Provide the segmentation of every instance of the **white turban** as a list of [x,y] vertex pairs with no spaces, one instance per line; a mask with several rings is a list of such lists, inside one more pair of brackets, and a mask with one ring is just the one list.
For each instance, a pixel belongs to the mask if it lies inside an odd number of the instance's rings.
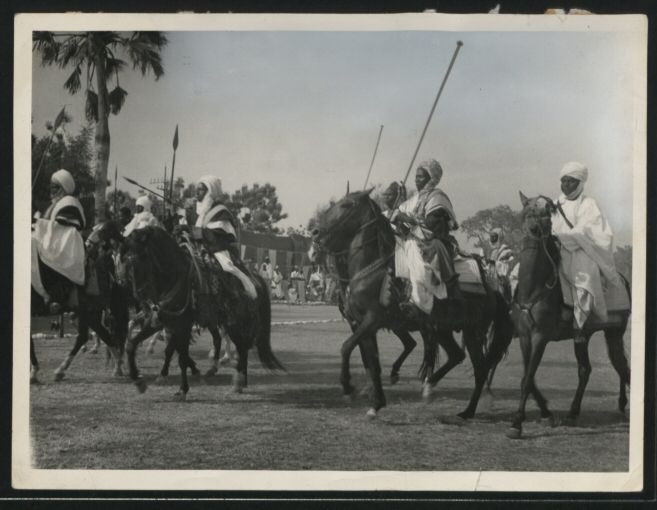
[[588,168],[582,164],[578,162],[567,162],[563,167],[560,173],[560,178],[567,176],[576,179],[582,183],[586,182],[588,177]]
[[144,195],[141,195],[136,201],[136,205],[139,206],[143,207],[144,211],[146,211],[150,212],[151,210],[152,204],[148,196]]
[[67,195],[72,195],[75,190],[75,182],[70,172],[64,169],[61,169],[52,174],[51,181],[59,184],[64,190]]
[[436,186],[440,181],[443,174],[443,170],[440,164],[437,160],[433,159],[428,160],[424,161],[418,166],[418,169],[423,169],[429,173],[432,182]]
[[221,180],[217,177],[211,175],[207,175],[200,178],[197,184],[204,184],[208,190],[208,194],[211,198],[214,201],[219,199],[222,193],[222,189]]

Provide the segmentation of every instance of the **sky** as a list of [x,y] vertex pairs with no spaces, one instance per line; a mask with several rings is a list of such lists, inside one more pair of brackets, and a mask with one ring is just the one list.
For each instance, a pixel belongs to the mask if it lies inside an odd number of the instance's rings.
[[[634,63],[630,57],[630,42],[620,33],[590,32],[464,32],[416,31],[360,32],[224,32],[166,32],[169,42],[162,52],[165,75],[158,81],[129,69],[120,75],[120,84],[129,93],[121,113],[110,117],[110,175],[118,164],[119,173],[145,183],[162,176],[165,164],[171,169],[173,131],[178,124],[180,141],[174,171],[188,183],[208,173],[221,177],[225,191],[231,192],[245,184],[270,182],[277,187],[279,198],[289,217],[278,224],[283,227],[305,225],[319,204],[344,194],[348,179],[352,190],[362,189],[381,125],[385,125],[369,183],[380,184],[403,179],[458,39],[464,42],[415,162],[435,157],[445,169],[441,186],[453,202],[458,219],[462,221],[479,210],[504,204],[520,209],[518,193],[559,195],[559,172],[564,163],[573,159],[588,165],[590,172],[585,191],[597,199],[615,232],[617,245],[632,243],[633,104],[631,95]],[[74,119],[67,130],[75,135],[84,121],[84,93],[71,96],[62,87],[70,70],[41,67],[39,57],[34,55],[32,129],[36,135],[46,134],[45,121],[53,120],[64,104]],[[137,189],[121,179],[119,186],[137,196]],[[406,185],[414,188],[412,172]]]

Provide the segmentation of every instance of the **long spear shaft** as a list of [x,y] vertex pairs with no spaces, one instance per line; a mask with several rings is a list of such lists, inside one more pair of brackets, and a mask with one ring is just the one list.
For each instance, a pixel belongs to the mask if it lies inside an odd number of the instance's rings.
[[174,180],[175,162],[176,152],[178,145],[179,140],[178,137],[178,125],[176,125],[176,128],[173,141],[173,157],[172,162],[171,179],[171,183],[169,193],[169,203],[172,204],[172,214],[173,212],[173,194]]
[[154,191],[140,184],[134,180],[127,177],[123,176],[124,179],[130,183],[158,197],[163,199],[165,201],[171,203],[171,200],[165,196]]
[[457,41],[457,45],[447,70],[439,89],[419,140],[411,161],[408,168],[402,184],[405,184],[408,177],[411,171],[416,158],[431,120],[434,112],[447,80],[451,71],[460,49],[463,45],[463,41]]
[[384,126],[382,125],[381,124],[374,152],[369,168],[363,189],[366,189],[373,166],[377,153],[382,133]]
[[115,180],[114,178],[115,186],[115,190],[113,203],[114,207],[114,212],[115,218],[118,217],[117,204],[117,198],[118,188],[117,190],[118,184],[118,165],[116,165],[115,168]]

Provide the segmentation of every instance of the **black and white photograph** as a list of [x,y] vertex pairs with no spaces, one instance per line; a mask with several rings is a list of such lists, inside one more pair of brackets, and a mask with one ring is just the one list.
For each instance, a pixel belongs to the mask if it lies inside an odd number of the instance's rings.
[[14,287],[12,485],[15,489],[310,490],[633,492],[643,489],[645,327],[647,18],[639,15],[605,16],[574,10],[527,16],[415,14],[376,15],[20,14],[15,18],[14,161]]

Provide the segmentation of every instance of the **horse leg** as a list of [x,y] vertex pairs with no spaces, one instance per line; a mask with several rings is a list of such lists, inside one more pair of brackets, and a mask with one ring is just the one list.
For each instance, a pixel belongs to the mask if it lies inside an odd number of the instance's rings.
[[518,410],[506,435],[512,439],[519,439],[522,434],[522,424],[525,419],[525,411],[527,398],[535,386],[534,381],[535,375],[545,350],[547,342],[541,335],[535,334],[533,335],[521,335],[520,340],[521,348],[523,356],[524,373],[521,383],[521,396]]
[[168,377],[169,373],[170,364],[175,350],[175,346],[172,340],[168,339],[165,346],[164,356],[164,361],[159,375],[156,379],[155,383],[161,383]]
[[146,383],[139,373],[136,363],[136,353],[138,345],[143,341],[154,334],[158,329],[147,323],[136,336],[128,338],[125,349],[129,367],[129,376],[136,386],[139,392],[142,393],[146,391],[147,387]]
[[366,376],[366,382],[362,389],[358,392],[360,396],[371,396],[373,390],[372,379],[372,375],[370,369],[370,362],[366,353],[365,348],[362,344],[362,342],[358,343],[358,347]]
[[215,375],[218,371],[219,365],[219,361],[222,339],[218,326],[213,326],[208,329],[212,336],[213,346],[211,353],[212,365],[207,371],[205,375],[208,377]]
[[359,342],[363,335],[367,334],[373,325],[373,321],[370,311],[365,316],[363,320],[353,332],[343,343],[341,347],[341,372],[340,379],[343,389],[343,396],[349,396],[353,393],[354,389],[350,382],[350,357],[353,350]]
[[466,409],[457,415],[461,418],[469,419],[474,417],[479,399],[483,388],[485,384],[488,370],[487,362],[484,356],[482,345],[485,340],[475,331],[468,328],[463,330],[463,337],[470,357],[474,372],[475,382],[475,387],[471,396],[470,401]]
[[403,363],[408,356],[413,351],[417,344],[417,343],[407,331],[399,329],[392,329],[393,333],[400,339],[403,345],[403,351],[393,364],[390,375],[390,380],[391,384],[396,384],[399,380],[399,371]]
[[432,335],[430,330],[421,329],[421,336],[423,340],[424,347],[423,360],[418,373],[420,380],[424,383],[431,377],[434,371],[436,362],[438,359],[438,344],[434,336]]
[[95,331],[97,335],[107,346],[115,360],[116,365],[113,374],[114,376],[119,377],[123,376],[122,363],[123,350],[119,344],[120,344],[109,332],[102,323],[102,311],[94,311],[89,313],[89,326]]
[[436,336],[439,345],[443,347],[447,354],[448,358],[446,362],[433,374],[424,382],[423,386],[422,395],[425,400],[430,400],[432,395],[432,390],[436,385],[449,371],[462,362],[465,358],[465,354],[454,338],[452,331],[445,330],[436,332]]
[[375,418],[379,409],[386,406],[386,402],[381,380],[381,369],[379,359],[379,355],[376,334],[372,333],[364,336],[361,342],[364,354],[368,361],[369,372],[373,389],[372,396],[372,406],[367,412],[367,417],[371,419]]
[[566,419],[568,424],[573,425],[575,424],[580,413],[581,408],[581,404],[586,386],[592,369],[589,357],[588,348],[589,337],[587,336],[586,341],[579,343],[574,341],[574,350],[578,365],[578,386],[568,414]]
[[188,318],[183,318],[183,324],[177,325],[171,333],[171,341],[174,345],[175,349],[178,353],[178,360],[181,373],[181,384],[179,392],[175,393],[178,400],[185,401],[189,388],[187,373],[187,368],[192,366],[192,362],[189,353],[189,346],[191,335],[192,320]]
[[31,366],[30,375],[30,384],[36,384],[39,382],[38,379],[37,374],[39,370],[39,365],[32,335],[30,335],[30,362]]
[[90,312],[80,310],[78,316],[78,334],[74,346],[60,365],[54,370],[55,377],[55,381],[59,382],[64,379],[66,371],[77,354],[83,345],[87,343],[89,337],[90,317]]
[[623,343],[623,331],[616,329],[612,330],[605,330],[605,336],[608,354],[612,365],[618,374],[620,379],[620,389],[618,403],[618,409],[624,416],[628,401],[626,393],[626,387],[630,386],[630,379],[631,373],[625,353]]
[[247,343],[238,335],[234,335],[232,338],[234,339],[237,352],[237,363],[236,370],[233,377],[233,393],[242,393],[243,389],[247,384],[248,349],[245,344]]

